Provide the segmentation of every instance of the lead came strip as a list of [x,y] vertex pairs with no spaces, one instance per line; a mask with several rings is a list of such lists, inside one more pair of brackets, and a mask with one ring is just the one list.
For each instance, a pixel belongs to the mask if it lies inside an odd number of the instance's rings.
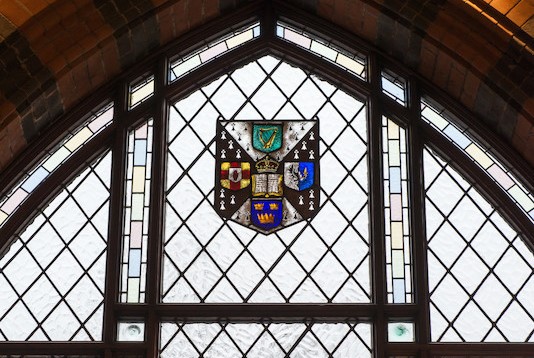
[[147,245],[148,237],[148,218],[149,214],[152,147],[153,121],[149,120],[129,133],[128,144],[127,174],[126,183],[126,200],[124,212],[124,229],[121,283],[121,302],[128,303],[140,303],[145,302],[146,270]]
[[406,139],[406,130],[384,116],[382,120],[383,136],[384,182],[385,229],[386,264],[388,303],[409,303],[413,302],[412,293],[410,243],[409,215],[407,162]]

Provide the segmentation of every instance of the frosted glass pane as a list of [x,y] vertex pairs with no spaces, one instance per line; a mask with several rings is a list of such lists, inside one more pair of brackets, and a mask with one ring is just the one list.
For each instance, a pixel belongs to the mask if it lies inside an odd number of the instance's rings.
[[363,323],[257,323],[232,323],[224,324],[214,323],[210,324],[200,323],[163,323],[160,327],[161,331],[160,352],[160,357],[261,357],[265,356],[274,357],[290,356],[295,357],[372,357],[371,325]]
[[[534,322],[532,300],[534,292],[534,254],[523,245],[522,238],[474,188],[465,184],[457,172],[446,162],[426,148],[424,154],[427,226],[431,309],[431,333],[433,342],[503,342],[526,342],[534,333]],[[447,199],[442,195],[438,195],[439,190],[449,194]],[[436,167],[442,169],[436,175],[434,171]],[[427,167],[430,174],[427,179]]]
[[[168,125],[174,129],[168,139],[168,172],[166,194],[163,302],[370,302],[368,215],[366,108],[364,104],[320,79],[271,56],[266,56],[220,78],[172,106]],[[215,166],[215,131],[208,132],[203,128],[216,126],[219,113],[226,118],[240,118],[244,110],[250,112],[241,119],[262,121],[286,119],[291,107],[291,119],[308,126],[306,120],[318,117],[320,131],[307,133],[307,142],[299,144],[298,151],[320,157],[321,188],[295,199],[295,204],[318,209],[313,219],[286,227],[274,233],[264,234],[220,218],[215,209],[221,210],[221,203],[229,207],[233,199],[226,191],[214,192]],[[224,135],[227,154],[235,150],[245,135],[237,120],[227,122]],[[314,140],[319,141],[319,149],[312,154],[306,151]],[[250,152],[244,145],[242,156]],[[324,145],[327,149],[318,154]]]
[[22,230],[0,261],[0,341],[100,341],[102,337],[103,300],[107,239],[107,230],[102,230],[108,222],[111,158],[111,153],[107,153],[93,163],[61,190],[51,202],[35,215],[26,229]]

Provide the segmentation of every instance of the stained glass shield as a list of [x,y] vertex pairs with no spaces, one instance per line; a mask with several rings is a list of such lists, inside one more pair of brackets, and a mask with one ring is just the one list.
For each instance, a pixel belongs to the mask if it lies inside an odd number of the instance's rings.
[[266,234],[311,218],[316,214],[319,208],[319,168],[318,161],[319,145],[318,120],[297,121],[286,120],[282,121],[249,121],[219,120],[217,124],[216,172],[215,207],[218,214],[222,217]]

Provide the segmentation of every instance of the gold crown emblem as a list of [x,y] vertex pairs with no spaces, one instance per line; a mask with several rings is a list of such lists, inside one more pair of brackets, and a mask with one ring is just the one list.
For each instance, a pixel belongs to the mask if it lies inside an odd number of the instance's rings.
[[259,173],[266,172],[276,172],[278,168],[279,164],[278,162],[272,159],[268,156],[266,156],[255,164],[256,168]]
[[277,210],[279,205],[277,204],[279,203],[270,203],[270,209],[273,210]]
[[272,214],[257,214],[257,217],[260,223],[263,224],[267,224],[274,223],[274,215]]
[[263,210],[264,204],[265,203],[255,203],[254,206],[256,210]]

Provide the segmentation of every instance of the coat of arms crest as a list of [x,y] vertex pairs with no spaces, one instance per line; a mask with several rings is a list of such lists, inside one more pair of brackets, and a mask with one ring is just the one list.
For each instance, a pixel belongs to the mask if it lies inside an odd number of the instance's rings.
[[217,124],[215,209],[221,217],[231,220],[264,233],[270,233],[314,216],[319,208],[319,167],[318,120],[298,121],[289,120],[281,121],[263,121],[219,120]]

